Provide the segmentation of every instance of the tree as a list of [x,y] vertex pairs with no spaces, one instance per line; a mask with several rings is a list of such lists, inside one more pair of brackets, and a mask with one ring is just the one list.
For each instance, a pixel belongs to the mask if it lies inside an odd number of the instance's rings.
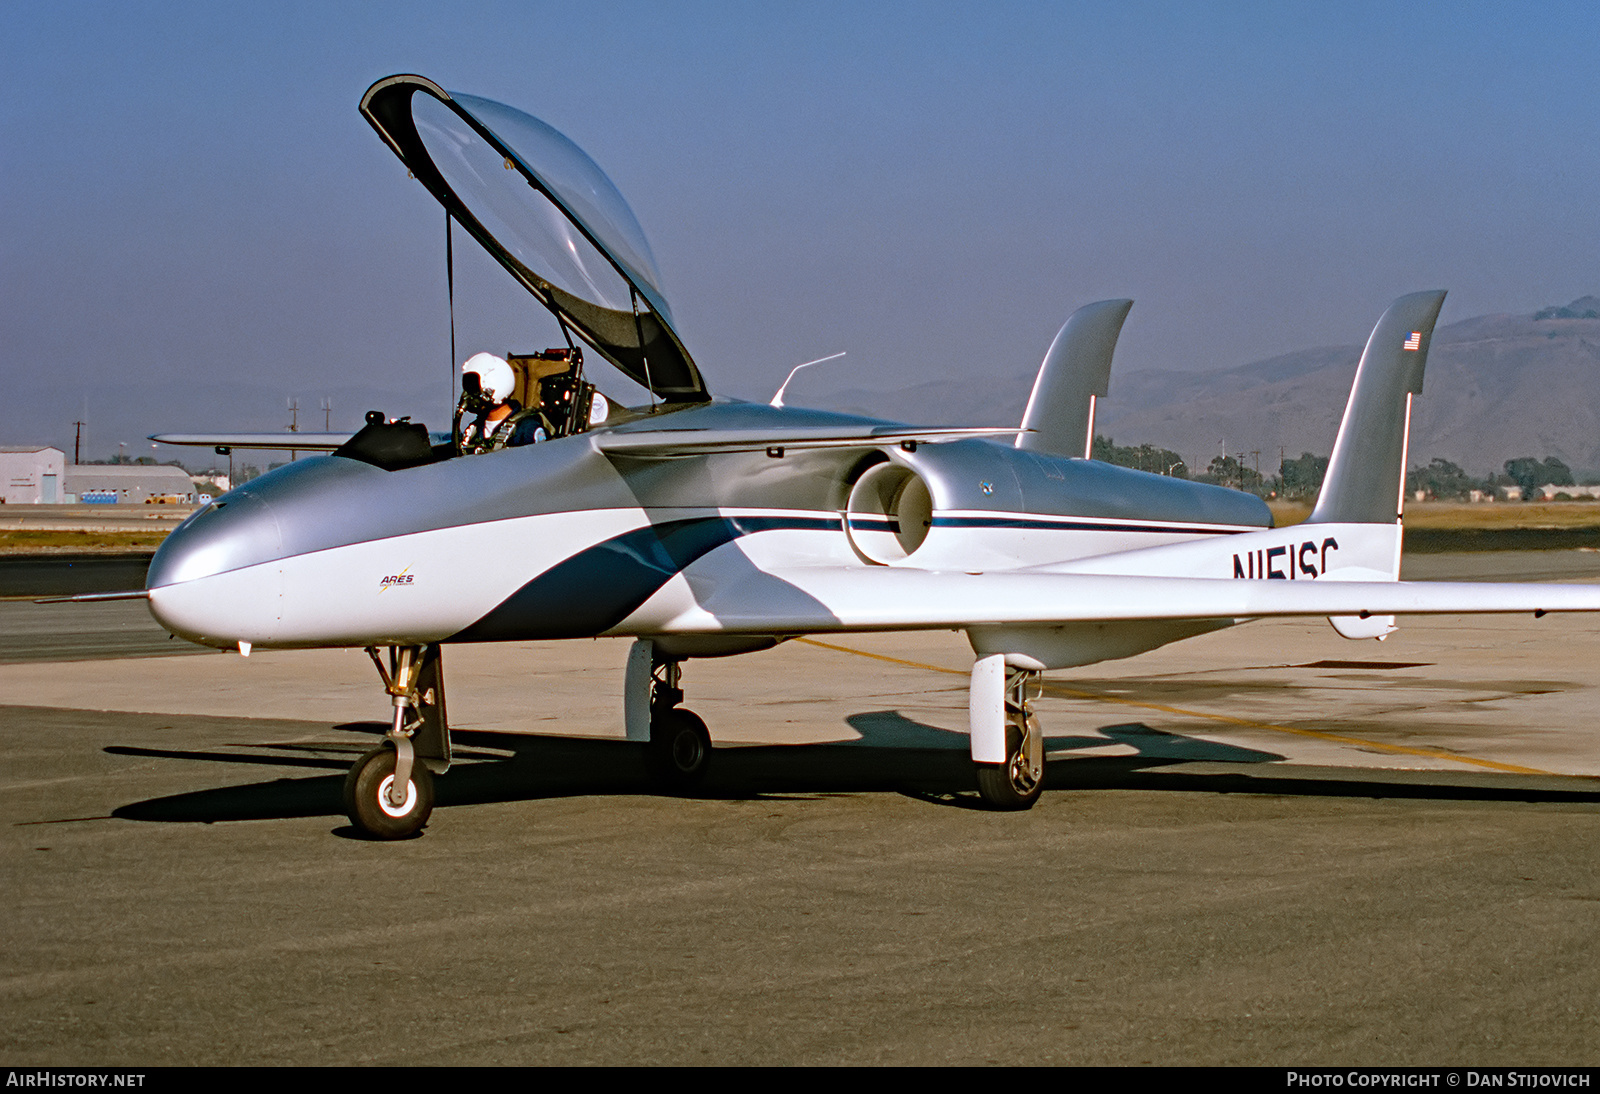
[[1205,474],[1198,480],[1258,494],[1265,492],[1265,483],[1263,477],[1253,469],[1242,465],[1234,456],[1219,456],[1213,458]]
[[1146,444],[1135,447],[1117,446],[1111,438],[1096,434],[1091,450],[1093,459],[1112,464],[1158,474],[1187,479],[1190,475],[1188,469],[1181,457],[1173,451]]
[[1522,488],[1523,500],[1531,500],[1541,485],[1574,485],[1574,480],[1570,468],[1561,461],[1553,457],[1547,457],[1542,461],[1529,457],[1520,457],[1506,461],[1504,465],[1506,476]]
[[1412,470],[1407,477],[1407,492],[1423,491],[1429,498],[1442,499],[1466,499],[1472,490],[1481,488],[1482,484],[1472,478],[1458,466],[1447,460],[1436,457],[1425,467]]
[[1313,498],[1320,490],[1329,462],[1329,457],[1315,455],[1305,451],[1298,459],[1284,459],[1280,466],[1281,493],[1287,498]]

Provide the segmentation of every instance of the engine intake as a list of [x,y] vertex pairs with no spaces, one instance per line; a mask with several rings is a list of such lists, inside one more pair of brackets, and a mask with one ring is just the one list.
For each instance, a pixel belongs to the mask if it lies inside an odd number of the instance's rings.
[[897,463],[880,463],[867,470],[852,487],[846,506],[845,526],[852,547],[863,560],[873,564],[887,565],[905,560],[919,548],[927,537],[932,519],[932,496],[924,480],[911,469]]

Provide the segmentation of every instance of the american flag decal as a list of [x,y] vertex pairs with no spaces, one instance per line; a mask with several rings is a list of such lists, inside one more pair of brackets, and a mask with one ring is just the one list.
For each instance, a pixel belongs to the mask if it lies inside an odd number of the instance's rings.
[[1411,351],[1416,351],[1420,350],[1422,335],[1421,331],[1413,331],[1403,345],[1404,350]]

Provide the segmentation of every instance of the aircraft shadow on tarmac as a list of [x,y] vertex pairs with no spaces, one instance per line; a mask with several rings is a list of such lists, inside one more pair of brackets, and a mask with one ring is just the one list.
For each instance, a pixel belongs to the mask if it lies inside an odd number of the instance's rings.
[[[1600,792],[1586,788],[1531,788],[1523,781],[1490,773],[1428,772],[1294,766],[1274,770],[1277,754],[1157,730],[1138,722],[1099,727],[1097,736],[1047,737],[1047,791],[1136,790],[1481,801],[1600,802]],[[910,720],[892,710],[849,716],[862,740],[846,743],[735,746],[717,749],[707,779],[691,796],[720,799],[799,797],[851,792],[893,792],[952,807],[981,808],[963,735]],[[436,780],[437,808],[594,795],[650,795],[663,793],[649,779],[643,745],[620,740],[465,731],[453,732],[457,762],[448,776]],[[110,746],[104,751],[117,755],[290,768],[337,769],[338,774],[214,788],[131,803],[112,811],[117,818],[146,821],[211,823],[223,821],[341,815],[344,772],[369,741],[347,744],[263,744],[258,752],[213,752]],[[383,723],[350,723],[333,728],[370,737],[382,736]],[[1072,757],[1069,752],[1125,745],[1133,754]]]

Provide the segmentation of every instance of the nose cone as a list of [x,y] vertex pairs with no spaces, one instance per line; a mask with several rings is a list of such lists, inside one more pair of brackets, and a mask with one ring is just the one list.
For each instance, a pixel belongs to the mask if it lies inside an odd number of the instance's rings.
[[194,514],[169,535],[153,558],[146,577],[150,608],[156,620],[173,633],[206,645],[231,646],[240,641],[269,642],[278,622],[281,579],[275,561],[283,556],[282,537],[273,510],[261,499],[243,490],[231,492],[220,501]]
[[282,557],[282,538],[276,517],[268,504],[251,492],[236,489],[217,502],[195,513],[170,534],[156,553],[148,570],[147,587],[151,589],[173,585],[243,568]]

